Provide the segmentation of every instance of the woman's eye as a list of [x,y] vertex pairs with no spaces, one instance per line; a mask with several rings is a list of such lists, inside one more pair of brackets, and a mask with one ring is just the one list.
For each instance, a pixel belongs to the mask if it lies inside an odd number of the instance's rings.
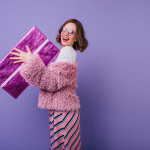
[[70,33],[68,34],[74,34],[74,31],[72,30],[67,31]]
[[64,33],[66,30],[66,28],[64,26],[63,29]]

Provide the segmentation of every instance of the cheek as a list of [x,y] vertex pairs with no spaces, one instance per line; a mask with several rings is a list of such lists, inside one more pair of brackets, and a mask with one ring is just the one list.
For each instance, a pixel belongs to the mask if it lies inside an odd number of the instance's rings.
[[74,35],[69,38],[73,41],[75,41],[76,37],[75,35]]
[[61,31],[61,38],[63,34]]
[[61,31],[61,42],[62,40],[63,33]]
[[70,39],[74,40],[76,37],[77,36],[74,35],[70,36]]

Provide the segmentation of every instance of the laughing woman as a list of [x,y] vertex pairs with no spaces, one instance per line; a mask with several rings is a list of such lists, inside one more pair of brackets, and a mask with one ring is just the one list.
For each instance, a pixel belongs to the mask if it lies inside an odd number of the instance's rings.
[[76,19],[67,20],[60,28],[58,35],[56,38],[56,41],[61,44],[62,47],[59,54],[54,62],[50,63],[50,64],[47,68],[37,54],[32,54],[28,46],[26,45],[27,53],[23,52],[20,50],[15,48],[16,52],[11,52],[11,54],[17,56],[9,58],[15,60],[14,63],[18,63],[22,62],[24,63],[20,72],[23,78],[30,84],[39,88],[40,88],[38,107],[44,109],[49,109],[50,141],[51,145],[50,146],[51,150],[59,149],[60,150],[81,150],[80,123],[80,116],[79,112],[80,106],[80,102],[76,92],[77,86],[78,64],[76,61],[76,50],[83,52],[87,48],[88,44],[82,24]]

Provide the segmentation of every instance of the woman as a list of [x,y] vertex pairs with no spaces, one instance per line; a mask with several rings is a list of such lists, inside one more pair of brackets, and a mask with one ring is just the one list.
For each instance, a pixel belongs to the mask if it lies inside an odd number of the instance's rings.
[[82,24],[78,20],[74,19],[70,19],[65,22],[60,28],[56,41],[61,44],[62,48],[58,56],[54,62],[50,63],[48,67],[46,67],[38,55],[39,54],[32,54],[28,46],[26,45],[27,53],[21,51],[21,50],[14,48],[17,52],[9,52],[14,55],[18,57],[10,57],[10,59],[17,60],[13,62],[16,63],[24,62],[24,63],[20,72],[23,78],[30,84],[39,88],[40,88],[38,107],[44,109],[49,109],[50,136],[51,150],[58,149],[60,150],[81,149],[80,128],[80,117],[79,112],[80,104],[79,99],[76,92],[77,87],[77,83],[78,65],[76,61],[76,50],[80,50],[81,53],[87,48],[88,44]]

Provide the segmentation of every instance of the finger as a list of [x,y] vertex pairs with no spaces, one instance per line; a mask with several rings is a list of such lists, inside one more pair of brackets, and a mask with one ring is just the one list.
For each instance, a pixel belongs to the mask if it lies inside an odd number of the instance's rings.
[[12,63],[17,63],[24,62],[24,60],[17,60],[19,61],[15,61]]
[[31,51],[29,47],[28,46],[27,44],[26,46],[27,52],[31,53]]
[[20,54],[19,53],[11,52],[9,53],[16,56],[20,56]]
[[14,49],[14,50],[20,53],[22,53],[24,52],[19,49],[15,48]]
[[8,59],[15,60],[21,60],[23,58],[21,57],[11,57]]

